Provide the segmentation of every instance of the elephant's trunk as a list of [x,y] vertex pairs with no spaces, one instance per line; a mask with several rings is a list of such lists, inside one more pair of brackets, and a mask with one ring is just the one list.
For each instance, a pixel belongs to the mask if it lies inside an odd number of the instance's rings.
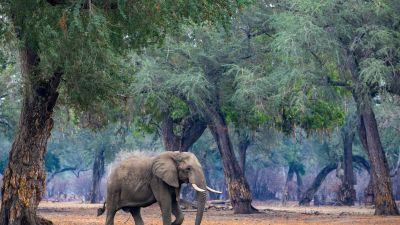
[[195,222],[195,225],[200,225],[202,220],[204,210],[206,201],[206,197],[207,193],[205,192],[201,192],[197,191],[197,210]]
[[207,191],[206,186],[207,188],[206,183],[204,175],[202,171],[193,171],[193,176],[190,177],[190,183],[194,184],[196,184],[192,186],[196,189],[197,199],[197,210],[195,222],[195,225],[200,225],[202,220],[203,214],[205,207]]

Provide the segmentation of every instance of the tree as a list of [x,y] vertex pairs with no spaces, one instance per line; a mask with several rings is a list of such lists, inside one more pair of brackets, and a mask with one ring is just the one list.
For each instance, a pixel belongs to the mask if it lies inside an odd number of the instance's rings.
[[[170,104],[173,95],[178,100],[174,102],[183,102],[189,115],[198,119],[197,123],[204,130],[207,124],[218,146],[224,167],[225,177],[232,203],[235,213],[249,213],[253,211],[251,204],[251,195],[249,187],[235,155],[229,135],[228,120],[228,114],[233,111],[229,97],[234,87],[233,83],[226,71],[225,65],[230,59],[222,57],[232,49],[225,49],[223,39],[226,33],[222,33],[209,27],[188,27],[185,34],[168,39],[168,48],[158,50],[146,49],[147,53],[140,61],[141,69],[136,86],[137,94],[143,94],[151,103],[155,99],[159,100],[158,107],[165,106],[167,112],[176,109],[178,104]],[[164,121],[164,126],[172,122],[170,118]],[[167,138],[173,141],[174,138]],[[170,131],[175,129],[166,129]]]
[[331,96],[339,97],[338,93],[349,95],[349,92],[355,101],[360,122],[359,135],[370,159],[372,170],[372,178],[377,215],[398,215],[398,210],[393,197],[389,169],[384,151],[381,143],[374,111],[374,104],[373,97],[377,96],[382,89],[386,90],[396,76],[399,59],[397,48],[400,44],[397,37],[399,33],[397,23],[400,9],[395,2],[391,0],[383,1],[378,4],[356,0],[352,1],[325,1],[321,2],[309,1],[293,1],[271,1],[270,7],[275,13],[271,14],[269,21],[274,38],[269,44],[274,61],[274,68],[272,72],[266,75],[272,83],[277,80],[280,87],[288,89],[277,93],[292,93],[296,102],[308,97],[308,91],[322,87],[314,93],[314,98],[321,98],[329,92]]
[[[175,29],[186,17],[196,22],[201,22],[206,18],[213,20],[227,20],[230,10],[229,1],[214,1],[204,5],[202,1],[180,1],[178,5],[168,2],[148,1],[136,3],[128,1],[99,1],[93,0],[74,2],[61,0],[35,1],[6,1],[0,3],[1,19],[14,27],[10,32],[14,33],[19,43],[19,56],[23,73],[24,91],[18,132],[11,150],[10,157],[3,180],[0,224],[43,224],[45,220],[37,218],[36,211],[45,187],[44,156],[46,152],[46,145],[54,123],[52,117],[55,106],[59,97],[67,103],[85,108],[95,102],[115,96],[125,89],[120,87],[127,83],[121,71],[120,57],[124,49],[131,49],[158,42],[163,39],[165,33]],[[4,38],[4,31],[0,34]]]

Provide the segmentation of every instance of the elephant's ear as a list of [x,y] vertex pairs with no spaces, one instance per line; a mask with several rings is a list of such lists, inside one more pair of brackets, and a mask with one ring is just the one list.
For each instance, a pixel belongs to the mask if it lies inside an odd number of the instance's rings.
[[177,188],[179,187],[178,177],[178,173],[175,162],[174,162],[172,158],[170,157],[162,156],[164,157],[159,157],[154,161],[152,169],[153,173],[154,174],[165,182],[169,185],[174,187]]

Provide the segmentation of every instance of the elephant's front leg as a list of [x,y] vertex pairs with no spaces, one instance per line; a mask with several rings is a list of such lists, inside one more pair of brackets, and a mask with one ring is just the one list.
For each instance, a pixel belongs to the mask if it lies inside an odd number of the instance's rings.
[[151,183],[151,187],[154,195],[160,207],[162,213],[163,225],[171,225],[171,217],[172,205],[172,201],[171,190],[170,192],[171,187],[169,186],[160,179],[158,178],[154,178]]
[[172,202],[172,212],[175,216],[176,217],[175,221],[171,224],[174,225],[181,225],[183,223],[184,217],[184,216],[180,207],[179,202],[177,202],[177,199],[173,199]]
[[180,225],[183,223],[184,217],[184,216],[181,209],[179,204],[180,196],[180,188],[175,188],[175,192],[173,193],[172,202],[172,213],[175,217],[176,218],[172,225]]

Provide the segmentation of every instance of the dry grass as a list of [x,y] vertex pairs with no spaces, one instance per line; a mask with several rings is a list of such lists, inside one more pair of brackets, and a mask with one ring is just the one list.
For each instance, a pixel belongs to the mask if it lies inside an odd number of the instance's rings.
[[[373,216],[374,210],[370,207],[333,207],[329,206],[315,207],[302,207],[298,206],[294,203],[290,204],[286,207],[282,207],[275,203],[255,202],[256,207],[260,209],[262,213],[247,215],[234,215],[232,211],[225,211],[209,210],[204,214],[203,225],[256,225],[279,224],[324,224],[322,225],[334,224],[400,224],[400,217],[390,217]],[[87,204],[75,202],[61,203],[41,202],[39,209],[39,214],[59,225],[97,225],[104,224],[105,220],[105,216],[96,217],[97,208],[101,208],[102,204]],[[142,209],[142,215],[146,225],[161,225],[160,211],[157,205]],[[117,213],[115,225],[134,225],[133,220],[130,215],[121,211]],[[195,212],[185,212],[185,218],[184,225],[194,224]]]

